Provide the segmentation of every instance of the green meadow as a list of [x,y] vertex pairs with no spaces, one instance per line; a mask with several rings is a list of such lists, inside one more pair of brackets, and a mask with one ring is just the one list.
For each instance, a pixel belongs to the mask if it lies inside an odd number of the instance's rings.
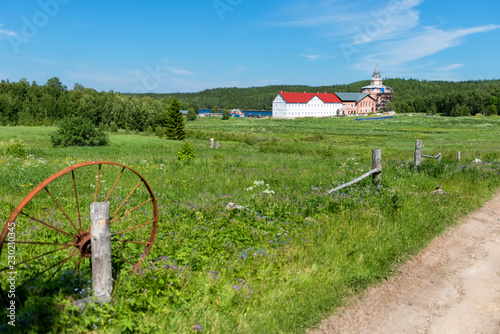
[[[459,118],[398,115],[393,119],[374,121],[356,121],[352,118],[279,120],[275,119],[202,118],[186,123],[187,140],[194,148],[195,159],[178,161],[178,152],[185,143],[162,139],[146,133],[110,133],[110,146],[53,148],[49,142],[55,127],[0,127],[0,216],[4,224],[14,209],[35,186],[57,171],[80,162],[105,160],[123,164],[140,173],[152,188],[158,204],[159,222],[153,246],[140,271],[133,272],[130,265],[114,266],[115,287],[111,303],[77,306],[72,302],[91,295],[88,258],[83,260],[77,272],[74,263],[63,264],[57,272],[52,268],[43,276],[53,276],[49,282],[35,281],[16,292],[16,332],[49,333],[301,333],[317,325],[350,297],[396,273],[399,265],[428,245],[433,238],[491,198],[500,185],[500,117],[467,117]],[[371,151],[374,147],[382,150],[382,185],[376,188],[369,179],[331,195],[326,192],[371,170]],[[52,221],[63,229],[70,228],[53,201],[41,196],[34,198],[29,208],[34,216]],[[43,241],[54,237],[35,221],[22,217],[17,222],[18,239]],[[71,179],[60,179],[51,191],[71,217],[77,215]],[[97,166],[76,178],[84,194],[80,197],[83,220],[88,220],[88,204],[92,202]],[[415,140],[423,140],[423,154],[443,154],[442,162],[424,160],[417,174],[412,171]],[[23,276],[39,271],[52,259],[47,255],[36,260],[37,266],[22,266]],[[111,201],[119,201],[135,183],[125,177]],[[128,218],[123,227],[151,214],[148,206]],[[16,255],[21,261],[33,250],[19,245]],[[140,253],[137,248],[120,248],[125,257]],[[104,179],[109,184],[116,180],[116,172],[105,166],[102,178],[107,171],[114,176]],[[230,201],[247,208],[233,210],[225,208]],[[7,273],[0,270],[0,281],[5,292]],[[147,225],[133,233],[148,235],[152,231]],[[448,195],[430,194],[439,184]],[[210,148],[210,137],[221,144],[221,149]],[[3,250],[0,259],[2,268],[7,264]],[[13,330],[1,321],[0,331]],[[457,162],[457,151],[461,152],[462,161]],[[74,250],[65,249],[61,258]],[[69,242],[61,235],[57,242]],[[7,318],[3,307],[0,317]]]

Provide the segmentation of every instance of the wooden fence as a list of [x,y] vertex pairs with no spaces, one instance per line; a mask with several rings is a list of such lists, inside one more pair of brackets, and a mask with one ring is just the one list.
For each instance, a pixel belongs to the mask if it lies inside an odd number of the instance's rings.
[[[359,182],[371,176],[372,176],[374,185],[379,186],[381,182],[382,173],[381,156],[381,149],[372,149],[372,170],[357,178],[349,182],[339,186],[333,189],[329,190],[327,194],[331,194],[335,192],[350,186]],[[422,140],[417,140],[415,146],[414,172],[418,171],[418,168],[423,158],[437,159],[438,162],[441,162],[442,157],[442,153],[439,153],[435,156],[428,155],[422,154],[422,146],[423,148]],[[461,152],[457,152],[457,161],[461,161]]]

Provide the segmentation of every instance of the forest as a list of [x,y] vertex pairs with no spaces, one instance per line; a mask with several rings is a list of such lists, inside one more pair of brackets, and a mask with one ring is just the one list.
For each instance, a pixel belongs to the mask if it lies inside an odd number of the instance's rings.
[[[42,85],[23,79],[17,82],[0,81],[0,125],[49,125],[58,123],[64,118],[78,115],[90,119],[96,125],[110,125],[113,121],[119,128],[139,131],[143,131],[150,127],[165,126],[168,108],[174,96],[180,101],[182,109],[191,109],[198,113],[199,108],[213,109],[236,108],[247,110],[271,110],[272,101],[280,91],[311,92],[359,92],[362,86],[369,84],[366,80],[344,85],[311,87],[313,86],[290,85],[243,88],[217,88],[194,93],[148,94],[130,94],[111,91],[107,92],[87,88],[78,83],[70,90],[55,76]],[[487,115],[498,114],[500,95],[500,80],[455,82],[439,81],[423,81],[412,79],[388,79],[383,82],[394,90],[394,98],[387,108],[404,113],[437,113],[449,116],[466,116],[481,113]]]

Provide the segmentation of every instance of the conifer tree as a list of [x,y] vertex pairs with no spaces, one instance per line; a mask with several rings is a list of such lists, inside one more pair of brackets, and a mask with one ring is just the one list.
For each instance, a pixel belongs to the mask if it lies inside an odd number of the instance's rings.
[[185,133],[183,117],[180,111],[181,107],[179,102],[177,98],[173,98],[169,107],[168,108],[167,116],[166,133],[166,138],[174,140],[181,140],[185,139],[186,133]]

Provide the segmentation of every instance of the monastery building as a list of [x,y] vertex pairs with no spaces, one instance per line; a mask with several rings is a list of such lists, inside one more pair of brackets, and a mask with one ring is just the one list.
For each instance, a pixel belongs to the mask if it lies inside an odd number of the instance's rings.
[[273,102],[273,110],[272,114],[273,118],[288,118],[311,117],[328,117],[340,115],[342,114],[342,102],[336,94],[320,93],[300,93],[280,92]]
[[362,93],[306,93],[280,92],[273,102],[272,113],[272,118],[289,118],[312,117],[325,117],[368,114],[386,110],[387,102],[391,100],[392,96],[392,89],[384,85],[377,65],[371,80],[371,85],[362,87]]

